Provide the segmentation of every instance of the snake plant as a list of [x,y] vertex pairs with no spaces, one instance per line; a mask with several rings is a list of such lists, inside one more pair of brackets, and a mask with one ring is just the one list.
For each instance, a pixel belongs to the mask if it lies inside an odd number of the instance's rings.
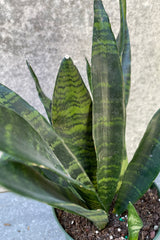
[[[87,70],[90,92],[86,87],[77,68],[69,57],[64,58],[60,66],[56,81],[52,100],[46,97],[30,64],[27,62],[28,67],[35,82],[38,93],[48,116],[48,121],[44,117],[17,94],[0,83],[0,184],[17,193],[46,203],[56,208],[62,209],[85,217],[92,221],[99,229],[103,229],[109,221],[109,210],[114,199],[114,213],[122,214],[128,207],[131,229],[137,216],[131,204],[135,203],[148,189],[160,171],[160,109],[156,112],[149,124],[130,164],[127,159],[125,139],[126,117],[126,109],[130,91],[131,59],[129,33],[126,18],[126,0],[120,0],[120,31],[117,39],[115,39],[108,16],[104,8],[101,0],[94,0],[94,20],[91,64],[86,60]],[[142,223],[137,220],[139,227]]]

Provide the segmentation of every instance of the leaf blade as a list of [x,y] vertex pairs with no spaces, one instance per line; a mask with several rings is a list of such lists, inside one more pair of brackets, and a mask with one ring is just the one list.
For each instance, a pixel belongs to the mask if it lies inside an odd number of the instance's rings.
[[33,169],[31,167],[24,165],[20,163],[12,162],[6,162],[2,161],[0,164],[0,168],[2,173],[0,176],[0,183],[4,186],[19,194],[32,198],[39,201],[44,202],[54,207],[58,208],[86,217],[95,223],[100,228],[105,226],[108,221],[108,218],[106,214],[103,210],[88,210],[82,202],[74,196],[72,192],[65,188],[56,185],[46,179]]
[[160,110],[158,110],[154,115],[150,122],[140,143],[134,155],[132,160],[129,164],[123,178],[121,187],[118,194],[116,203],[115,208],[117,213],[122,213],[126,209],[129,202],[135,203],[140,197],[144,195],[144,194],[152,184],[154,180],[158,174],[160,170],[160,163],[159,159],[160,151]]
[[57,133],[64,141],[69,148],[78,159],[85,171],[93,182],[95,182],[96,177],[96,158],[95,153],[92,136],[92,122],[91,99],[88,91],[78,71],[71,58],[68,59],[64,58],[61,64],[56,81],[53,97],[52,108],[52,124],[54,128]]
[[[94,26],[93,35],[92,58],[92,67],[91,65],[92,73],[93,95],[93,133],[96,150],[98,164],[97,169],[98,192],[106,208],[108,209],[114,196],[116,189],[123,159],[125,140],[124,134],[125,130],[125,120],[124,97],[123,86],[122,71],[119,59],[118,51],[115,39],[111,29],[108,17],[100,0],[94,0]],[[112,176],[114,171],[114,177]]]
[[37,77],[31,66],[28,62],[27,60],[26,62],[27,66],[35,83],[38,94],[41,101],[46,111],[48,118],[51,124],[52,121],[51,118],[51,111],[52,101],[46,96],[42,90],[42,89],[40,85]]
[[[77,179],[77,172],[78,170],[81,174],[81,178],[78,179],[79,181],[87,186],[88,186],[92,187],[89,179],[84,170],[80,164],[77,159],[66,145],[65,145],[63,140],[56,134],[54,130],[51,126],[41,114],[31,106],[17,94],[5,86],[1,84],[0,85],[0,105],[1,105],[15,112],[20,116],[26,120],[39,134],[47,143],[66,169],[68,171],[72,178]],[[70,167],[70,164],[75,166],[73,168]]]
[[77,180],[77,181],[70,177],[68,172],[59,161],[55,155],[51,150],[44,140],[38,134],[27,122],[13,111],[0,105],[0,150],[14,157],[19,160],[19,161],[28,165],[37,166],[43,169],[49,170],[54,173],[55,176],[61,185],[64,181],[68,181],[75,189],[87,203],[90,208],[102,208],[101,203],[95,190],[90,184],[90,186],[83,184]]
[[119,51],[119,55],[121,60],[123,75],[125,86],[125,104],[127,107],[130,92],[131,78],[131,50],[130,41],[129,32],[127,24],[126,15],[126,0],[119,0],[120,10],[121,21],[120,22],[120,29],[119,34],[117,38],[117,44]]
[[85,58],[86,62],[86,66],[88,81],[89,85],[91,93],[92,93],[93,89],[92,85],[91,72],[91,67],[87,59],[88,58]]
[[129,202],[128,209],[128,226],[129,236],[129,240],[138,240],[139,233],[142,227],[143,227],[143,223],[136,210],[132,204],[133,203]]

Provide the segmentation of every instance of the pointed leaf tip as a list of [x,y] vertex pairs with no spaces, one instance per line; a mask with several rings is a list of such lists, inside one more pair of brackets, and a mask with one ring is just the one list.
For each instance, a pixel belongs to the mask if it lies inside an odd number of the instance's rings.
[[141,228],[143,227],[143,223],[137,212],[135,208],[132,204],[133,203],[129,202],[128,207],[128,226],[129,236],[129,240],[138,240],[139,233]]
[[63,58],[67,59],[70,59],[69,55],[67,55]]

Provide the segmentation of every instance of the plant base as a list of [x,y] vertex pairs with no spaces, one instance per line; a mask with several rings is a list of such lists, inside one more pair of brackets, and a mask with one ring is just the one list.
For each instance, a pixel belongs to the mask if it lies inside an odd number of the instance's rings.
[[[61,224],[67,233],[75,240],[83,240],[81,239],[90,240],[108,240],[112,239],[117,240],[128,239],[127,216],[127,212],[123,213],[123,215],[119,217],[112,214],[110,214],[110,221],[106,228],[102,231],[98,231],[92,223],[86,219],[60,210],[56,210],[57,216]],[[157,226],[160,228],[160,206],[159,197],[156,188],[149,190],[135,205],[137,211],[142,219],[144,226],[139,235],[139,240],[146,240],[156,239],[155,237],[159,230],[156,230]]]

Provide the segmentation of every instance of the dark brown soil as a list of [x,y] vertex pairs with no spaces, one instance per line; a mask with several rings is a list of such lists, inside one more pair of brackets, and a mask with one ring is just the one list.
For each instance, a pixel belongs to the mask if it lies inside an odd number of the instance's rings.
[[[120,216],[117,216],[113,214],[110,214],[109,224],[107,226],[104,230],[100,231],[88,220],[82,217],[77,216],[69,213],[67,213],[61,210],[56,210],[57,215],[59,220],[61,224],[65,230],[73,239],[78,240],[119,240],[128,239],[127,218],[127,212],[126,212]],[[144,226],[141,231],[139,236],[139,240],[150,240],[154,238],[156,234],[158,226],[160,228],[160,203],[156,188],[152,189],[149,189],[147,193],[134,205],[140,216],[143,222]]]

